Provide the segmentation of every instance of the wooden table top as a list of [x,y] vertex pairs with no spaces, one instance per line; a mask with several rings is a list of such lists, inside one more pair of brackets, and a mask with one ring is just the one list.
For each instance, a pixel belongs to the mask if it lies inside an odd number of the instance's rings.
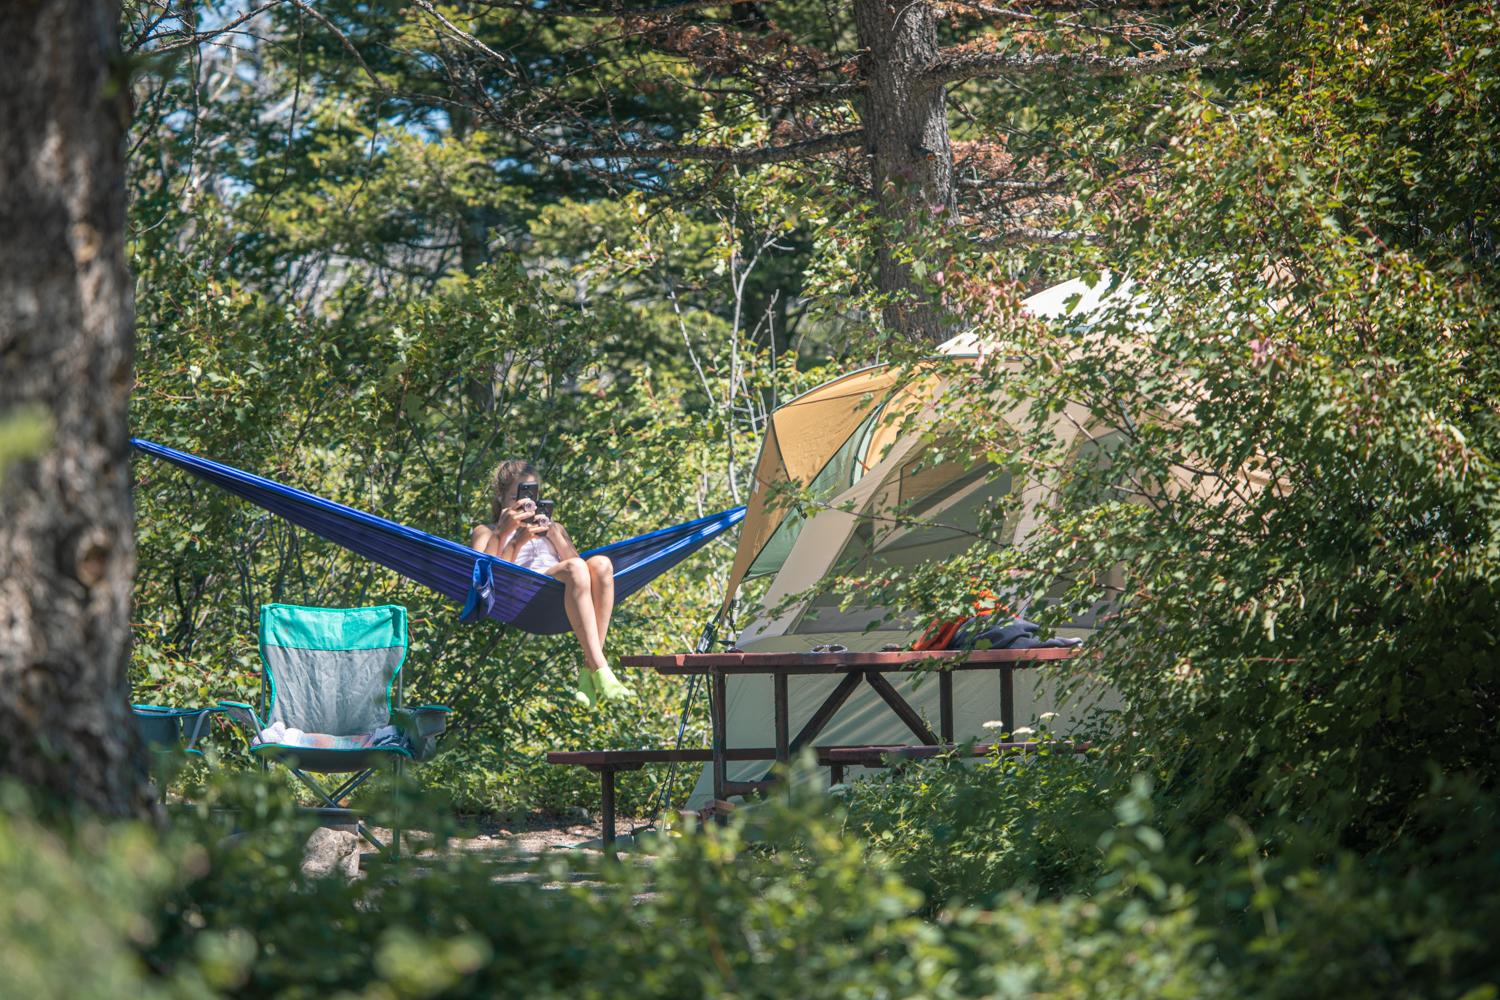
[[1080,653],[1080,647],[983,650],[860,652],[760,652],[690,653],[627,656],[620,659],[623,666],[653,669],[663,674],[750,673],[773,674],[782,673],[805,674],[835,673],[865,670],[892,672],[922,669],[992,669],[1006,664],[1022,667],[1072,658]]

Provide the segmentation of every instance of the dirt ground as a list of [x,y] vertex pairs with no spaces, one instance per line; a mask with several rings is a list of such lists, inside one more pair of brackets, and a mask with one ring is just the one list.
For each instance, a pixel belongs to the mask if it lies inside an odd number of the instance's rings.
[[[512,861],[536,860],[555,853],[573,853],[596,856],[602,854],[602,828],[596,820],[579,815],[570,817],[550,816],[531,816],[508,822],[484,818],[468,822],[470,832],[453,840],[450,846],[459,851],[489,854]],[[630,831],[638,828],[643,834],[648,826],[648,820],[617,816],[617,851],[631,852],[635,845]],[[387,829],[377,828],[374,834],[387,841],[391,832]],[[375,851],[374,847],[366,842],[361,846],[364,853]]]
[[[539,816],[526,818],[510,824],[487,821],[478,822],[478,833],[462,841],[465,850],[509,851],[517,855],[539,857],[556,851],[602,853],[602,827],[592,818]],[[640,828],[644,832],[649,820],[617,817],[616,825],[618,849],[624,851],[633,847],[631,829]]]

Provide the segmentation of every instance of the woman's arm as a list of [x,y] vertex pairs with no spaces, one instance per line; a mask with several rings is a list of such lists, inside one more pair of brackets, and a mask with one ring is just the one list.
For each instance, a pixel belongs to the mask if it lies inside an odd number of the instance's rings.
[[513,563],[519,551],[532,534],[528,529],[531,517],[530,512],[518,506],[501,510],[499,522],[493,526],[480,524],[472,530],[469,544],[471,548]]
[[529,539],[531,532],[530,526],[523,523],[520,527],[511,534],[507,543],[499,554],[499,558],[509,562],[515,562],[521,549]]
[[548,536],[552,542],[560,560],[579,557],[579,553],[566,530],[560,523],[552,521]]

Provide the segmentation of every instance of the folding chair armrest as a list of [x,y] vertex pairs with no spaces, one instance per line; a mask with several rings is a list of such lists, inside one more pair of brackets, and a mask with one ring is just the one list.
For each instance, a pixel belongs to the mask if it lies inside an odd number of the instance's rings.
[[193,721],[190,729],[186,729],[185,736],[184,750],[193,753],[201,753],[195,746],[204,735],[210,724],[209,720],[212,715],[226,710],[219,706],[199,708],[191,717]]
[[225,712],[237,726],[247,731],[248,737],[254,737],[266,728],[253,707],[246,703],[221,700],[216,708]]
[[414,759],[421,761],[429,759],[436,753],[438,739],[446,730],[447,716],[452,710],[445,706],[430,705],[424,706],[392,709],[392,722],[407,738],[412,746]]
[[416,738],[423,738],[442,734],[446,730],[447,716],[452,710],[446,706],[434,705],[421,706],[392,709],[393,722],[396,726]]

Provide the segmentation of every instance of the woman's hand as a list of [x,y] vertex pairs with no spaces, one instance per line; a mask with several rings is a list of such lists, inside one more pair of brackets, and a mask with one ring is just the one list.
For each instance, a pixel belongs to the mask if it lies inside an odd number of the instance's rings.
[[522,501],[516,505],[502,510],[495,531],[503,539],[531,520],[534,516],[534,506],[529,499]]

